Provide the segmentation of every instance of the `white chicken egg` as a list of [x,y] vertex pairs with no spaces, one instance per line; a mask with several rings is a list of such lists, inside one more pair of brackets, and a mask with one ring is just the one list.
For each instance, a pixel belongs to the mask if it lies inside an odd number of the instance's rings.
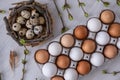
[[34,29],[34,33],[37,35],[41,33],[43,29],[43,27],[41,26],[35,26]]
[[109,42],[110,38],[109,34],[106,32],[102,31],[98,33],[97,32],[96,38],[96,42],[101,45],[105,45]]
[[117,46],[120,50],[120,38],[117,43]]
[[104,62],[104,58],[103,54],[99,53],[95,52],[97,53],[93,53],[90,60],[91,64],[95,66],[101,66]]
[[97,32],[101,29],[102,25],[101,21],[97,18],[92,18],[88,21],[87,25],[88,29],[93,32]]
[[12,27],[13,30],[15,31],[19,31],[21,29],[21,25],[18,23],[14,23]]
[[65,70],[64,77],[65,80],[78,80],[78,74],[76,70],[71,68],[69,68]]
[[62,45],[61,47],[60,43],[56,42],[53,42],[49,44],[48,49],[49,53],[54,56],[59,56],[57,55],[61,54],[62,50]]
[[76,47],[73,47],[70,51],[70,55],[69,55],[72,60],[77,61],[81,60],[83,56],[83,52],[80,48]]
[[45,76],[50,78],[56,75],[57,71],[57,68],[55,64],[51,63],[47,63],[43,66],[42,71]]

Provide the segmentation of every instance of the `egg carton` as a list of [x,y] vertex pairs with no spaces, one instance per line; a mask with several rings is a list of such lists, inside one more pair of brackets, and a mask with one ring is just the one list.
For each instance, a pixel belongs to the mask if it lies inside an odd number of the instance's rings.
[[[44,70],[46,69],[43,69],[44,65],[48,63],[53,64],[55,64],[57,68],[57,72],[54,74],[54,70],[55,70],[54,68],[53,71],[51,73],[53,72],[54,75],[53,74],[52,77],[49,78],[52,80],[57,80],[57,78],[55,79],[51,79],[55,77],[53,76],[61,77],[63,77],[63,78],[59,80],[76,80],[80,79],[78,77],[79,74],[79,77],[84,77],[84,75],[80,74],[79,73],[77,70],[78,62],[83,61],[81,60],[88,61],[90,63],[91,67],[90,72],[97,68],[97,67],[101,66],[101,65],[97,66],[93,65],[90,60],[91,60],[91,58],[94,53],[97,52],[103,55],[104,57],[104,62],[100,64],[104,65],[103,64],[105,63],[111,60],[111,59],[108,58],[103,54],[105,46],[108,44],[110,44],[116,46],[117,50],[117,54],[118,52],[117,56],[119,56],[120,54],[120,37],[115,38],[110,36],[109,39],[108,43],[104,45],[101,45],[96,42],[97,34],[102,31],[108,34],[110,33],[108,33],[109,25],[111,24],[106,24],[102,23],[102,25],[101,29],[97,32],[93,32],[89,30],[88,29],[89,33],[86,39],[82,40],[80,40],[76,39],[74,35],[73,35],[74,31],[73,29],[68,31],[65,33],[56,38],[47,44],[46,49],[50,55],[49,58],[49,59],[46,63],[42,64],[38,63],[39,67],[41,65],[43,65],[42,70],[43,74],[45,74]],[[93,54],[89,54],[83,51],[83,57],[78,61],[76,61],[70,58],[70,63],[68,67],[64,69],[58,67],[58,64],[57,66],[56,61],[60,54],[61,55],[65,55],[69,57],[70,57],[70,52],[72,48],[77,47],[83,49],[80,47],[82,47],[84,40],[86,40],[87,39],[91,39],[95,41],[96,43],[96,48],[94,52],[93,53]],[[73,46],[68,48],[64,47],[61,43],[61,39],[64,35],[68,34],[69,34],[73,36],[74,38],[75,42]],[[51,51],[50,53],[48,48],[52,42],[53,43],[55,42],[59,43],[62,47],[61,52],[62,53],[55,56],[51,55]],[[116,17],[114,21],[114,22],[118,22],[119,20],[117,16],[118,15],[115,15]],[[47,69],[48,71],[48,75],[49,73],[49,71],[47,68],[46,73],[47,75]],[[93,18],[95,17],[93,17],[88,20],[88,21]],[[94,61],[96,65],[96,60],[94,60]],[[98,63],[102,61],[98,60]],[[67,69],[72,69],[71,71]],[[97,16],[96,18],[98,19]],[[35,54],[36,56],[36,53]],[[70,73],[67,73],[68,72]],[[66,78],[67,77],[69,78]]]
[[40,44],[46,40],[53,36],[53,22],[50,14],[47,8],[47,5],[43,4],[40,3],[34,0],[30,0],[28,1],[24,1],[16,3],[14,3],[12,4],[16,6],[12,8],[9,8],[10,12],[9,17],[4,17],[5,25],[6,23],[6,28],[8,32],[8,33],[20,46],[20,40],[23,39],[27,42],[26,43],[25,45],[30,46],[35,46]]

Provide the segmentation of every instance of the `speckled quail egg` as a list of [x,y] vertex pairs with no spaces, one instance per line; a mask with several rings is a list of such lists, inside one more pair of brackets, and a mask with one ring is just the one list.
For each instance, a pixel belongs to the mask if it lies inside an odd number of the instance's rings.
[[25,24],[25,18],[24,18],[20,16],[20,17],[17,18],[17,23],[21,24]]
[[38,19],[39,15],[38,11],[34,10],[32,10],[31,15],[32,16],[37,17]]
[[21,11],[21,16],[26,19],[29,19],[30,15],[30,12],[26,10],[22,10],[24,11]]
[[27,29],[26,36],[27,39],[32,39],[34,37],[34,33],[33,30],[29,29],[28,31]]
[[30,23],[34,26],[38,25],[39,23],[39,22],[38,18],[37,18],[33,16],[31,16],[30,21]]
[[25,36],[27,29],[25,28],[21,28],[19,32],[20,37],[21,36]]
[[40,24],[44,24],[45,22],[45,21],[44,17],[40,16],[42,17],[39,17],[39,22]]
[[43,28],[42,26],[35,26],[34,29],[34,33],[37,35],[42,32]]
[[30,22],[30,20],[27,20],[26,25],[26,27],[32,29],[33,26],[32,25]]
[[19,31],[21,29],[21,25],[18,23],[14,23],[12,27],[13,30],[15,31]]

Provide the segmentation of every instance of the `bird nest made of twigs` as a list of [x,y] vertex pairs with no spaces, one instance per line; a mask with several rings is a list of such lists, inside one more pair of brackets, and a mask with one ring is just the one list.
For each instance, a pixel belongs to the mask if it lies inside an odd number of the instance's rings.
[[33,0],[29,0],[31,1],[25,1],[21,2],[15,3],[12,4],[17,6],[14,7],[9,9],[10,11],[10,13],[8,18],[5,17],[4,20],[6,24],[6,27],[8,31],[8,35],[9,33],[11,37],[20,44],[20,40],[23,39],[26,41],[26,45],[37,45],[48,39],[53,35],[52,26],[53,22],[52,24],[52,19],[49,12],[47,8],[47,5],[43,4],[41,4]]

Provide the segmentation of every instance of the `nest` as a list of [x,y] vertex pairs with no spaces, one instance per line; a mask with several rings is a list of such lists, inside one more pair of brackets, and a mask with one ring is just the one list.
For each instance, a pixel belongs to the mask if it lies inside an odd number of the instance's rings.
[[[15,3],[12,4],[17,6],[14,7],[9,9],[10,11],[9,17],[8,18],[4,17],[4,20],[6,24],[6,29],[8,30],[8,34],[20,45],[20,40],[23,39],[26,41],[26,45],[30,45],[34,46],[39,44],[53,36],[52,26],[53,22],[52,24],[52,19],[49,12],[47,8],[47,5],[43,4],[41,4],[33,0],[29,0],[31,1],[26,1]],[[35,36],[31,38],[27,38],[26,35],[22,35],[22,37],[17,30],[22,27],[23,28],[25,28],[25,30],[23,31],[28,30],[33,30],[33,34],[34,32],[34,27],[37,26],[42,26],[42,31],[36,35],[36,34],[33,35]],[[18,17],[21,16],[21,12],[24,10],[25,10],[29,12],[30,12],[30,16],[28,16],[28,18],[21,22],[25,22],[25,24],[20,24],[21,27],[17,26],[19,27],[17,29],[16,27],[14,31],[13,25],[16,25],[14,24],[21,21],[18,20],[17,22]],[[33,25],[32,26],[32,28],[30,28],[30,29],[26,27],[26,21],[31,19],[32,20],[35,16],[35,14],[33,17],[32,13],[33,15],[32,11],[36,10],[36,13],[39,13],[39,16],[37,16],[36,21],[37,22],[38,22],[38,25],[37,23],[35,24],[35,22],[34,20],[33,23],[31,23],[35,25]],[[40,17],[42,17],[42,23],[43,24],[39,23],[39,21],[37,21],[38,19]],[[32,34],[28,35],[31,36],[32,36]],[[26,16],[26,13],[25,14]],[[27,34],[26,32],[28,31],[25,32]]]

